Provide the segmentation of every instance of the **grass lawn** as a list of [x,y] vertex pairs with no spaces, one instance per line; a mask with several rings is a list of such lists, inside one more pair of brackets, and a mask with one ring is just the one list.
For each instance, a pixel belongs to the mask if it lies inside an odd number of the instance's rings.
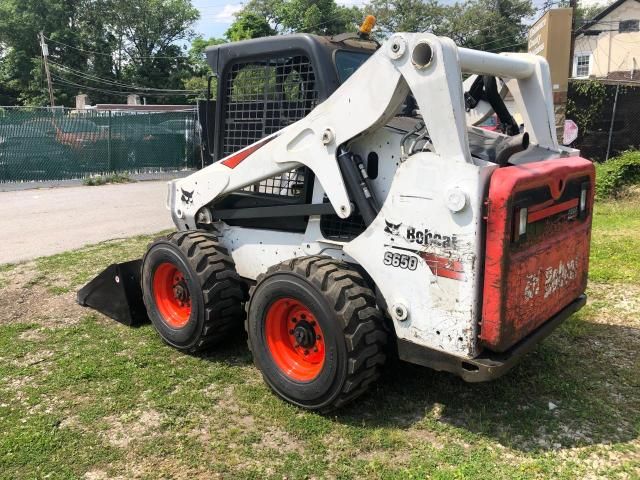
[[204,356],[186,356],[164,345],[149,324],[132,330],[75,304],[75,290],[109,263],[141,256],[150,236],[110,242],[14,266],[0,266],[0,479],[30,478],[375,478],[499,479],[526,478],[640,478],[640,195],[620,201],[598,204],[594,225],[589,305],[556,331],[505,378],[486,384],[467,384],[450,375],[391,360],[381,381],[363,399],[331,416],[306,413],[277,399],[263,383],[241,337]]

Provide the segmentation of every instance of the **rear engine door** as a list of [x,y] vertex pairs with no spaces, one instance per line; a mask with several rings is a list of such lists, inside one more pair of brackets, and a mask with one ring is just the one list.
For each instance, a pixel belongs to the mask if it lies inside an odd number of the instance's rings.
[[493,173],[490,183],[487,207],[486,249],[482,317],[480,337],[483,346],[498,352],[505,351],[561,310],[585,291],[587,280],[595,177],[593,163],[580,157],[571,157],[502,168]]

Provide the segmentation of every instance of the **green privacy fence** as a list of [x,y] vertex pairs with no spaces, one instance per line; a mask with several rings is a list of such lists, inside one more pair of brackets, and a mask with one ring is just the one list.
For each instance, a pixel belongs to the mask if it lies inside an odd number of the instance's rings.
[[179,170],[196,168],[201,162],[200,133],[196,110],[164,112],[107,111],[34,108],[0,108],[0,182],[71,179],[112,172],[142,172]]

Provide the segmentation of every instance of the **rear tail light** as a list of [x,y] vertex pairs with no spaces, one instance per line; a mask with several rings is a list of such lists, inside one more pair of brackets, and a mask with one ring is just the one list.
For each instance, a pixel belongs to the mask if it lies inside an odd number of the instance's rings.
[[519,237],[522,236],[526,234],[528,219],[528,209],[526,208],[521,208],[519,211],[518,234]]
[[585,183],[582,184],[581,189],[579,205],[579,212],[580,216],[583,216],[586,212],[588,196],[588,192],[589,184],[585,182]]

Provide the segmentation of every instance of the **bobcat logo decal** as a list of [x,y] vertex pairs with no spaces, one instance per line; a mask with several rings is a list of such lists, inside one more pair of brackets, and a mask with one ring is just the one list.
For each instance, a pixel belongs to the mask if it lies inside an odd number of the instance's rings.
[[389,221],[385,219],[385,223],[386,225],[384,229],[384,232],[394,236],[399,236],[399,229],[401,225],[401,223],[397,224],[393,224],[389,222]]
[[193,197],[194,191],[189,192],[184,189],[181,189],[182,196],[181,197],[181,201],[186,204],[192,204],[193,202]]

